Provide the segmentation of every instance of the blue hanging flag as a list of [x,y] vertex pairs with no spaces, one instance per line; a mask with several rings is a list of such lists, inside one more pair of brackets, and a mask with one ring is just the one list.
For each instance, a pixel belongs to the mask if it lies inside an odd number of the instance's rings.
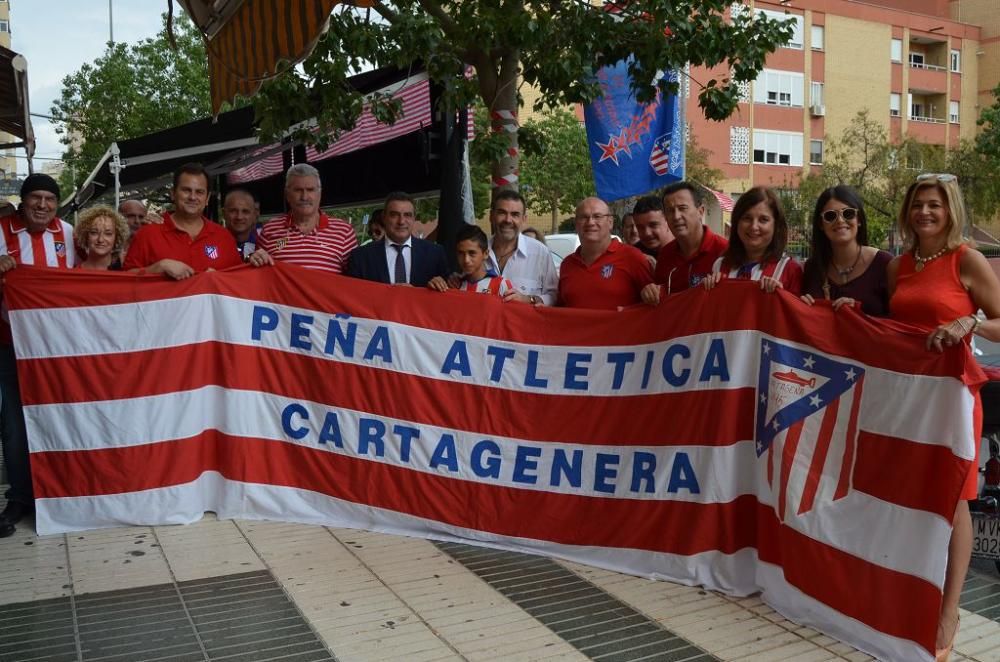
[[[684,135],[680,104],[676,95],[665,96],[660,91],[652,102],[644,105],[637,103],[631,91],[626,60],[614,66],[601,69],[597,75],[604,95],[584,108],[585,122],[597,193],[602,199],[609,201],[644,194],[683,178],[684,160]],[[677,82],[677,72],[669,72],[664,75],[671,82]]]

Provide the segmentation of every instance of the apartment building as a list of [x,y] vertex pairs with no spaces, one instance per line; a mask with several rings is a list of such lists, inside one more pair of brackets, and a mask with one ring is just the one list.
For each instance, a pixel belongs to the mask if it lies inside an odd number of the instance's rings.
[[741,90],[742,99],[737,112],[724,123],[706,121],[697,105],[697,84],[724,72],[692,68],[688,112],[689,127],[701,146],[712,151],[714,165],[725,173],[724,192],[736,195],[754,185],[794,186],[802,175],[822,166],[827,141],[838,138],[858,112],[865,110],[895,138],[905,135],[947,149],[975,136],[980,108],[992,104],[991,91],[1000,80],[1000,0],[777,0],[753,2],[751,9],[734,5],[734,10],[766,12],[771,17],[795,20],[792,42],[771,55],[758,80]]

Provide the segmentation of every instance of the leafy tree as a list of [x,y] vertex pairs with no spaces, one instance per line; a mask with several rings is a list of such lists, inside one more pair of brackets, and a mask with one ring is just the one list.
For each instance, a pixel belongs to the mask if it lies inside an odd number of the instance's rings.
[[[302,130],[302,137],[321,142],[329,132],[351,127],[364,107],[362,97],[348,85],[347,78],[365,65],[411,67],[416,60],[424,63],[432,80],[441,86],[444,107],[457,109],[478,100],[490,111],[491,129],[502,137],[505,144],[491,170],[494,179],[519,171],[519,131],[505,131],[504,114],[516,113],[520,104],[519,86],[522,82],[539,89],[538,107],[560,107],[597,98],[601,89],[593,74],[601,67],[627,59],[636,98],[646,102],[655,96],[657,85],[675,93],[677,84],[657,83],[659,71],[691,65],[723,68],[725,76],[704,82],[698,100],[706,117],[722,121],[735,110],[739,97],[738,83],[755,80],[768,55],[791,38],[791,23],[773,20],[726,0],[632,0],[596,6],[586,1],[512,0],[375,0],[371,10],[339,5],[325,35],[301,67],[292,68],[264,86],[255,101],[264,135],[274,137],[304,117],[317,117],[318,131]],[[390,120],[398,114],[399,106],[383,98],[370,98],[375,115]],[[725,15],[731,4],[741,9],[729,20]]]
[[725,176],[723,171],[712,166],[713,158],[713,152],[706,148],[702,148],[698,143],[697,138],[692,132],[687,139],[685,150],[685,175],[686,179],[695,181],[709,188],[717,190]]
[[63,158],[79,184],[87,177],[112,142],[135,137],[207,116],[211,108],[206,54],[201,36],[187,16],[183,15],[173,21],[177,50],[172,50],[164,29],[155,37],[133,44],[109,43],[104,55],[64,78],[61,95],[50,111],[60,122],[57,129],[66,148]]
[[981,111],[980,117],[977,121],[980,131],[975,140],[975,149],[982,157],[996,163],[1000,163],[1000,84],[992,92],[994,99],[993,105]]
[[571,214],[580,200],[596,193],[585,130],[575,115],[566,109],[545,111],[540,120],[530,120],[523,128],[535,145],[530,149],[524,149],[521,175],[522,191],[529,207],[534,213],[550,215],[550,232],[557,232],[560,216]]

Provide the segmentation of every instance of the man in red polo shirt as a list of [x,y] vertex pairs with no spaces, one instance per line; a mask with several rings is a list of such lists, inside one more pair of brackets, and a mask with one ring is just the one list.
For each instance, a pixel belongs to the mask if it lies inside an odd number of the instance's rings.
[[247,261],[254,266],[272,264],[276,260],[336,274],[343,273],[350,254],[357,246],[357,240],[352,226],[343,220],[329,217],[320,210],[321,182],[319,172],[308,164],[302,163],[291,166],[286,174],[285,195],[289,210],[287,215],[264,224],[258,235],[258,249]]
[[625,245],[611,236],[613,217],[607,204],[599,198],[591,197],[583,200],[576,209],[575,225],[581,244],[575,252],[565,258],[560,267],[559,298],[561,305],[569,307],[616,310],[640,302],[640,293],[645,285],[652,283],[652,275],[649,263],[645,256],[634,247]]
[[669,227],[675,238],[660,250],[654,277],[655,283],[645,287],[642,292],[642,301],[652,305],[659,303],[660,299],[697,285],[709,274],[716,259],[724,253],[728,246],[727,239],[713,233],[704,223],[705,210],[703,194],[697,185],[682,180],[667,187],[663,191],[663,209]]
[[[22,264],[55,268],[73,268],[75,261],[72,227],[56,216],[59,199],[59,188],[53,177],[35,172],[23,181],[20,192],[22,202],[16,212],[0,218],[0,275]],[[18,522],[33,510],[34,502],[27,434],[21,401],[11,329],[6,321],[0,321],[0,438],[10,486],[6,494],[7,504],[0,516],[0,539],[12,535]]]
[[203,166],[197,163],[190,163],[182,166],[175,172],[172,191],[174,210],[163,215],[163,223],[141,227],[134,237],[123,264],[125,270],[144,270],[151,273],[163,273],[175,279],[187,278],[198,272],[214,269],[222,269],[243,264],[234,240],[228,231],[204,216],[209,196],[209,177]]

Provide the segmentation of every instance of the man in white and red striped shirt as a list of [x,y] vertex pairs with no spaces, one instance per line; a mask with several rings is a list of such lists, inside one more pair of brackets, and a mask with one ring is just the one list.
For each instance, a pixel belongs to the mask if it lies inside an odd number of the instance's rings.
[[[4,273],[21,264],[58,268],[74,268],[75,260],[72,227],[56,216],[59,197],[58,183],[48,175],[37,173],[28,176],[22,184],[20,194],[22,202],[17,212],[0,218],[0,273]],[[27,439],[10,328],[5,320],[0,322],[0,435],[10,486],[6,494],[7,505],[0,515],[0,538],[12,535],[15,531],[15,524],[32,511],[34,501]]]
[[353,228],[345,221],[327,216],[320,210],[321,184],[319,173],[315,168],[307,164],[296,164],[286,172],[285,194],[289,209],[288,214],[264,224],[258,235],[258,249],[250,258],[249,262],[256,266],[280,261],[338,274],[343,272],[349,255],[357,246],[357,241]]

